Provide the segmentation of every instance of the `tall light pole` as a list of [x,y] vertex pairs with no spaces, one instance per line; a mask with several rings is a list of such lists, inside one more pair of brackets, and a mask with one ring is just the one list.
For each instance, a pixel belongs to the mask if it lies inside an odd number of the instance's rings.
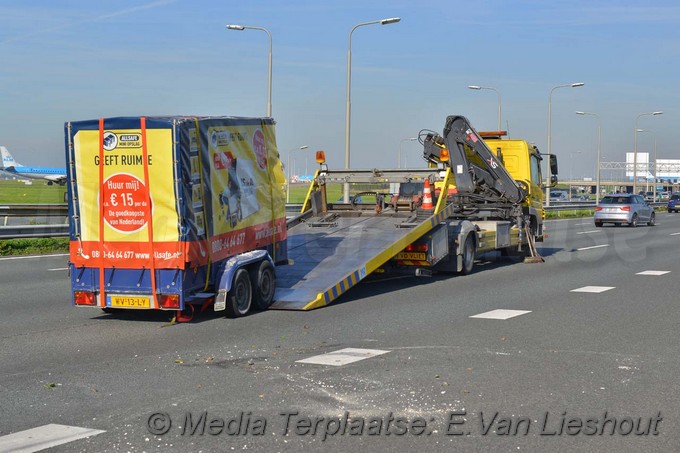
[[[358,28],[367,25],[378,24],[385,25],[395,23],[400,21],[400,18],[388,18],[385,19],[361,23],[354,26],[350,31],[348,37],[347,68],[346,95],[346,113],[345,136],[345,169],[349,171],[350,165],[350,133],[351,111],[351,41],[353,32]],[[343,199],[345,204],[349,202],[349,183],[345,183],[344,188],[344,195]]]
[[497,130],[500,131],[501,129],[501,93],[496,88],[492,87],[479,86],[475,85],[471,85],[467,87],[468,89],[477,90],[491,90],[496,92],[498,96],[498,126]]
[[547,142],[547,179],[548,183],[545,190],[546,190],[545,205],[550,207],[550,187],[551,171],[550,167],[551,145],[551,100],[553,91],[559,88],[574,87],[580,87],[586,84],[582,82],[574,83],[556,86],[551,89],[549,93],[549,104],[548,119]]
[[406,141],[414,141],[418,139],[416,137],[412,137],[410,138],[406,138],[401,140],[400,143],[399,151],[398,168],[402,168],[402,164],[403,160],[402,155],[402,144]]
[[646,132],[652,132],[654,135],[654,168],[653,175],[654,179],[653,190],[653,201],[657,201],[656,198],[656,181],[658,168],[657,165],[657,143],[655,130],[651,129],[637,129],[637,133]]
[[598,121],[598,142],[597,147],[596,170],[596,203],[599,203],[600,193],[600,176],[601,154],[601,119],[599,115],[595,113],[590,112],[576,111],[576,114],[581,115],[588,115],[595,116]]
[[572,191],[573,171],[573,156],[576,154],[582,154],[582,151],[571,151],[569,152],[570,158],[570,169],[569,182],[570,180],[569,187],[569,201],[571,201],[572,197]]
[[251,29],[264,31],[268,35],[269,41],[268,66],[268,86],[267,109],[267,116],[271,117],[272,112],[271,103],[272,81],[272,38],[270,32],[266,28],[254,26],[230,25],[226,25],[226,28],[230,30],[235,30],[242,31],[246,29]]
[[664,113],[661,111],[651,112],[643,113],[639,114],[636,118],[634,133],[634,154],[633,158],[634,162],[633,175],[633,193],[636,194],[637,192],[637,141],[638,125],[638,121],[641,116],[656,116]]
[[291,155],[293,151],[298,150],[303,150],[308,148],[308,145],[304,145],[297,148],[291,149],[288,153],[288,164],[286,170],[287,179],[286,190],[286,203],[290,203],[290,185],[292,174],[290,165],[291,161]]

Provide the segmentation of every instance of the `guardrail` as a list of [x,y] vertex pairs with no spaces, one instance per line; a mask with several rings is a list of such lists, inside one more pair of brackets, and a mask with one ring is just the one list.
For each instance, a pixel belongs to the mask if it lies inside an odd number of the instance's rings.
[[[577,203],[565,201],[566,202],[551,202],[551,206],[545,207],[546,212],[550,212],[569,211],[575,210],[594,209],[596,205],[594,201],[586,201]],[[649,204],[655,208],[659,208],[667,206],[667,202],[654,202]]]
[[69,225],[65,224],[49,224],[47,225],[22,225],[0,226],[0,239],[12,239],[35,238],[64,237],[68,237],[69,233]]
[[59,217],[68,215],[68,205],[64,203],[65,204],[6,204],[0,205],[0,217],[29,217],[50,216]]
[[[66,204],[2,204],[0,207],[0,218],[2,221],[0,225],[0,239],[42,238],[51,237],[67,237],[69,232],[69,227],[67,223],[68,208]],[[13,219],[19,221],[22,219],[33,220],[40,217],[60,217],[64,219],[64,223],[30,224],[26,224],[8,225],[8,220]]]
[[[4,218],[4,222],[0,226],[0,239],[34,238],[49,237],[67,237],[69,233],[69,224],[16,225],[7,225],[8,218],[21,217],[27,218],[40,217],[67,217],[68,213],[67,204],[34,205],[28,204],[5,204],[0,206],[0,218]],[[547,212],[555,212],[591,209],[595,207],[594,201],[586,201],[578,203],[568,202],[551,202],[551,206],[545,208]],[[299,212],[303,204],[286,204],[286,211],[291,214]],[[665,202],[649,203],[656,208],[667,206]]]

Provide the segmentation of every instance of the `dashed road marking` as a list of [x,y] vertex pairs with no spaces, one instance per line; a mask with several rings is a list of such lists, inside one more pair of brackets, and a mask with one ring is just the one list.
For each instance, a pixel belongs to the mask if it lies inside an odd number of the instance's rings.
[[48,271],[61,271],[68,270],[68,267],[63,267],[65,268],[58,268],[48,269]]
[[531,313],[531,311],[519,310],[499,309],[498,309],[471,316],[470,318],[484,319],[488,319],[505,320],[518,316],[526,314]]
[[638,275],[644,275],[659,276],[664,275],[668,273],[670,273],[670,271],[664,271],[650,270],[649,270],[641,272],[635,274]]
[[599,233],[603,231],[601,230],[590,230],[588,231],[580,232],[576,233],[577,235],[586,234],[595,233]]
[[352,348],[347,348],[336,351],[311,357],[306,359],[298,360],[297,363],[317,364],[321,365],[340,366],[359,361],[378,356],[390,352],[385,350],[364,349]]
[[580,251],[593,249],[605,247],[607,247],[610,245],[608,244],[603,244],[601,245],[594,246],[579,248],[575,250]]
[[680,235],[680,232],[678,232],[670,234],[670,236],[673,236]]
[[570,292],[574,292],[595,293],[601,293],[610,290],[615,289],[615,287],[595,286],[586,286],[584,287],[583,287],[571,290]]
[[10,452],[17,453],[28,453],[35,452],[67,443],[80,439],[100,434],[107,431],[79,427],[56,424],[50,424],[42,426],[0,437],[0,453]]

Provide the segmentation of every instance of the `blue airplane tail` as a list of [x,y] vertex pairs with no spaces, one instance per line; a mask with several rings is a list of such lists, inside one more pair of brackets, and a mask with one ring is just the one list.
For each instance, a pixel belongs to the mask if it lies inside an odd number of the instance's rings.
[[0,145],[0,152],[2,156],[2,168],[7,169],[17,167],[21,167],[22,165],[16,161],[6,147]]

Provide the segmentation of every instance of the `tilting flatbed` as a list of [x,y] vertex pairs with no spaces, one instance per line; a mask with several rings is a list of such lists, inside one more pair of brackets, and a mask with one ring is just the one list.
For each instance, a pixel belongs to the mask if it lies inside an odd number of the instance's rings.
[[[288,253],[289,265],[277,267],[277,287],[271,309],[307,310],[327,305],[402,251],[409,245],[430,231],[452,214],[454,206],[443,204],[428,210],[401,208],[388,205],[380,206],[379,213],[372,204],[323,204],[315,214],[310,210],[307,217],[288,229]],[[425,179],[442,180],[437,169],[424,170],[401,170],[377,175],[371,171],[354,171],[350,174],[342,172],[324,173],[320,178],[337,181],[351,179],[355,182],[373,183],[418,182],[422,184]]]

